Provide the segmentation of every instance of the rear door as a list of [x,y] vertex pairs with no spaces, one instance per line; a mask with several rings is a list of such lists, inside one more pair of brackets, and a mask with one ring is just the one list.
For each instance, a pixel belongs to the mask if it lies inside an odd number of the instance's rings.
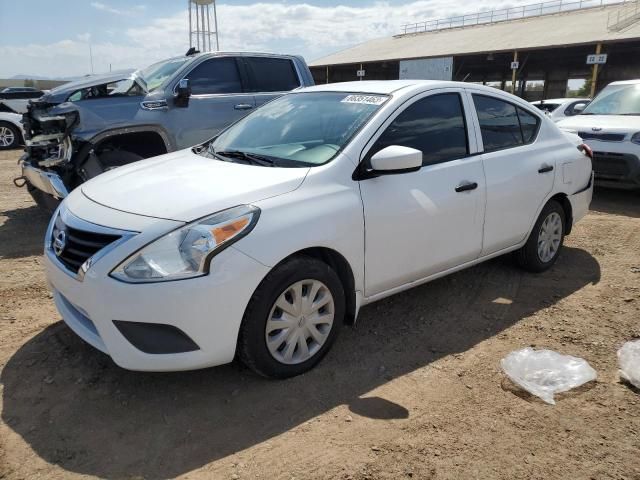
[[221,56],[208,59],[198,64],[188,73],[183,78],[189,79],[192,93],[187,107],[179,107],[172,105],[168,113],[172,118],[172,129],[175,133],[177,148],[184,148],[195,145],[209,139],[225,127],[243,117],[256,106],[253,94],[247,91],[246,79],[243,73],[242,66],[236,57],[230,56]]
[[476,126],[480,133],[480,143],[487,187],[486,207],[482,256],[490,254],[515,245],[525,239],[543,202],[553,187],[556,163],[553,144],[538,139],[538,133],[542,119],[531,111],[502,98],[483,93],[472,92],[471,99],[477,113]]
[[301,86],[301,80],[295,64],[292,59],[278,57],[260,56],[246,56],[242,58],[245,65],[250,87],[250,91],[254,94],[257,107],[281,95]]

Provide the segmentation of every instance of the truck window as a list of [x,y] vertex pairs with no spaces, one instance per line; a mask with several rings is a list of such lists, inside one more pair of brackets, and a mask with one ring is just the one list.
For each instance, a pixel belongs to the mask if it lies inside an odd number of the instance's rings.
[[194,68],[186,77],[189,79],[192,92],[193,95],[204,94],[217,94],[242,93],[243,89],[235,58],[231,57],[221,57],[207,60]]
[[252,91],[257,92],[273,92],[290,91],[300,86],[300,82],[297,75],[295,68],[291,60],[282,58],[258,57],[244,57],[252,84]]

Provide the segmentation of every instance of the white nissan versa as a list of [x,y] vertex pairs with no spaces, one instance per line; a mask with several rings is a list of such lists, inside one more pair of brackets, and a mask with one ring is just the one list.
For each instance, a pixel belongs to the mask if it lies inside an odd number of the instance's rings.
[[488,87],[442,81],[367,81],[309,87],[274,100],[227,129],[207,144],[112,170],[82,185],[64,200],[52,219],[46,235],[46,268],[57,306],[67,324],[87,342],[110,355],[117,364],[128,369],[154,371],[194,369],[227,363],[237,356],[259,374],[281,378],[299,374],[313,367],[332,345],[344,321],[353,321],[362,305],[513,250],[521,266],[537,273],[552,266],[572,225],[587,213],[592,195],[591,154],[576,135],[562,133],[545,115],[521,99]]

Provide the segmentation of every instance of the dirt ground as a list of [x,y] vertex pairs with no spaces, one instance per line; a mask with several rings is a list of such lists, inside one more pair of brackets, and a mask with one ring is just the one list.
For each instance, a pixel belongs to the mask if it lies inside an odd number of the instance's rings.
[[[311,373],[283,382],[258,378],[238,364],[189,373],[151,374],[126,372],[76,337],[60,320],[47,289],[40,257],[47,216],[36,208],[25,190],[12,186],[19,152],[0,153],[0,356],[1,373],[0,478],[13,479],[98,477],[112,479],[149,479],[179,477],[194,479],[402,479],[640,479],[640,394],[619,382],[615,352],[625,341],[640,337],[640,194],[597,190],[590,215],[574,229],[556,266],[546,274],[534,275],[517,270],[508,258],[497,259],[364,308],[356,328],[345,328],[328,357]],[[499,361],[510,351],[527,346],[544,347],[585,358],[598,372],[598,381],[559,397],[557,405],[552,407],[515,389],[500,372]]]

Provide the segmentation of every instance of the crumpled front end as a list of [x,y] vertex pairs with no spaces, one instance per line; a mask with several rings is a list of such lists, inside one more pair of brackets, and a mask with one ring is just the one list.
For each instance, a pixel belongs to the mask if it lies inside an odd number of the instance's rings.
[[70,175],[73,169],[71,163],[74,147],[71,137],[71,132],[77,124],[79,119],[77,109],[70,103],[57,105],[41,101],[30,102],[22,121],[25,134],[26,153],[21,157],[22,176],[30,185],[59,199],[64,198],[68,192],[65,186],[65,176]]

